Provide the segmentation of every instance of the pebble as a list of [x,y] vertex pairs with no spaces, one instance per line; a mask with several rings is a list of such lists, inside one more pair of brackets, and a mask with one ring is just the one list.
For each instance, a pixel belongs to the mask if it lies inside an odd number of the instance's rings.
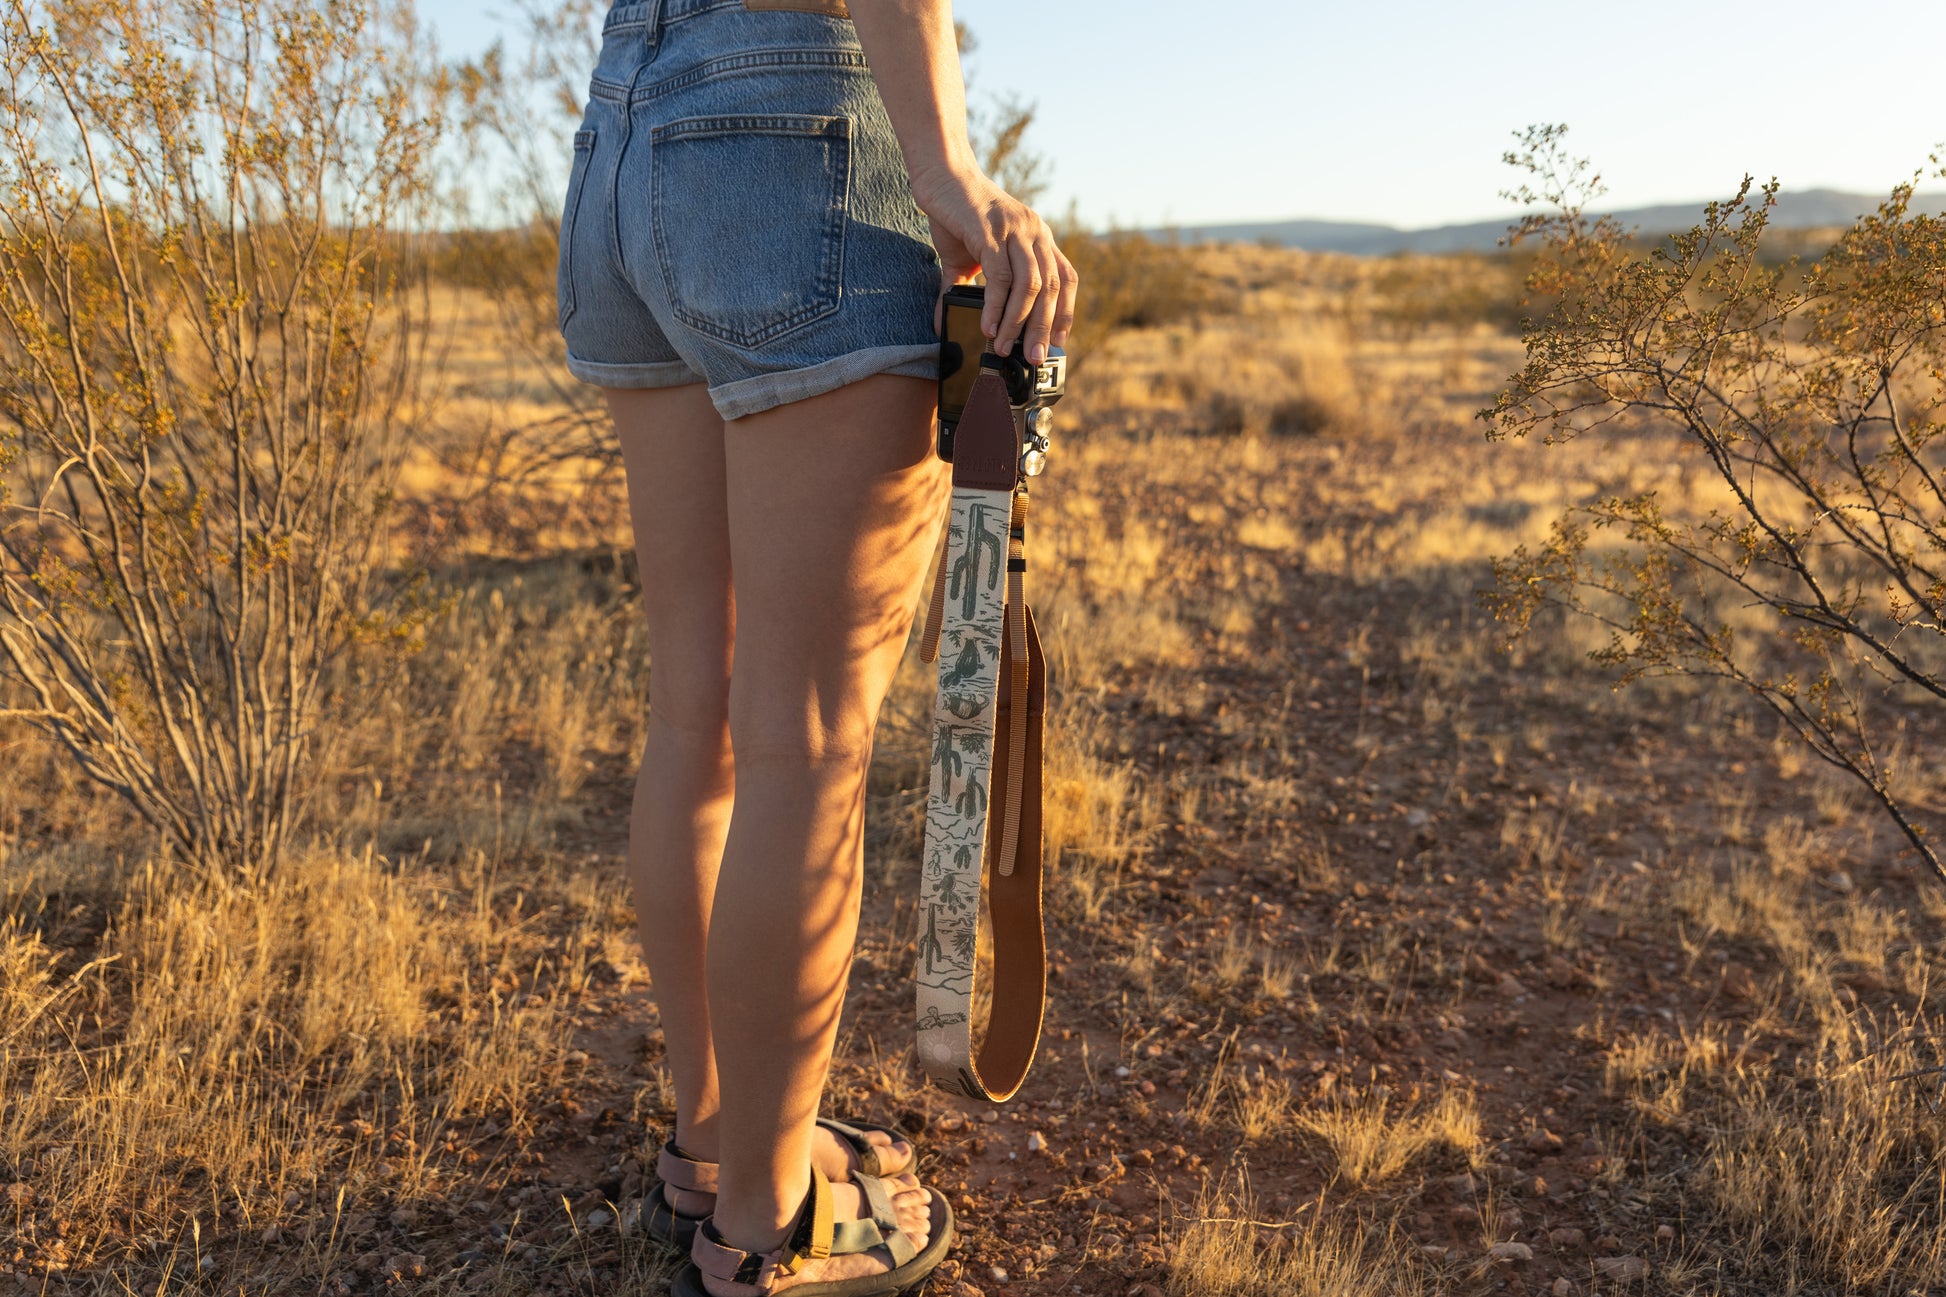
[[1510,973],[1502,973],[1498,979],[1495,987],[1496,993],[1505,998],[1512,999],[1526,994],[1526,989],[1521,982]]
[[1628,1281],[1638,1279],[1647,1275],[1649,1268],[1646,1261],[1635,1256],[1597,1258],[1594,1265],[1606,1278],[1618,1281]]
[[1586,1237],[1584,1231],[1574,1227],[1562,1227],[1551,1230],[1548,1235],[1550,1243],[1557,1247],[1579,1249],[1586,1245]]
[[617,1219],[613,1213],[605,1209],[596,1209],[583,1218],[582,1225],[589,1230],[599,1229],[612,1223]]
[[1597,1250],[1605,1252],[1612,1252],[1619,1251],[1621,1246],[1619,1238],[1613,1235],[1603,1235],[1597,1237],[1594,1245]]
[[1564,1142],[1561,1136],[1542,1128],[1531,1133],[1526,1140],[1526,1145],[1529,1150],[1536,1153],[1557,1152],[1563,1148]]
[[1008,1271],[1003,1267],[996,1265],[989,1268],[989,1273],[990,1277],[994,1282],[1003,1284],[1007,1282],[1008,1278]]
[[1030,1133],[1027,1140],[1027,1147],[1030,1152],[1043,1152],[1049,1147],[1048,1142],[1040,1132],[1036,1131]]
[[1114,1075],[1119,1079],[1127,1079],[1131,1074],[1131,1070],[1125,1065],[1118,1065],[1114,1071]]
[[1533,1257],[1532,1249],[1528,1245],[1515,1241],[1504,1241],[1491,1246],[1488,1254],[1493,1260],[1501,1262],[1524,1262],[1531,1261]]
[[1675,1231],[1671,1225],[1665,1223],[1658,1226],[1655,1232],[1655,1236],[1658,1241],[1669,1241],[1673,1239]]
[[1564,1277],[1556,1280],[1550,1289],[1551,1297],[1575,1297],[1576,1290],[1572,1282]]
[[424,1275],[428,1264],[426,1256],[420,1254],[403,1253],[394,1256],[387,1262],[385,1268],[388,1274],[395,1278],[418,1278]]

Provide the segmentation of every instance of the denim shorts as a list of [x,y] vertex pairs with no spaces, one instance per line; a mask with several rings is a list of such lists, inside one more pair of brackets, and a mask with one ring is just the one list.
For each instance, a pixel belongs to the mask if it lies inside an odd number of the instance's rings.
[[932,318],[940,287],[939,265],[884,107],[849,18],[821,13],[815,0],[642,0],[609,9],[564,201],[558,271],[559,321],[573,375],[604,387],[645,388],[704,382],[720,415],[732,419],[819,394],[881,372],[937,379],[938,343]]

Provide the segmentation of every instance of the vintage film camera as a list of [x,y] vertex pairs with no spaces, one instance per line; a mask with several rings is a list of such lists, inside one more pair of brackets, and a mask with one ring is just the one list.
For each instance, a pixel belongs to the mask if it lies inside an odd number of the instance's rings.
[[952,461],[953,435],[980,367],[998,369],[1004,378],[1016,418],[1023,420],[1021,474],[1030,478],[1043,472],[1052,426],[1051,407],[1065,392],[1066,358],[1062,348],[1050,347],[1046,360],[1037,367],[1026,363],[1024,341],[1018,340],[1006,357],[984,351],[987,340],[981,329],[984,287],[958,284],[945,292],[942,315],[938,442],[939,458]]

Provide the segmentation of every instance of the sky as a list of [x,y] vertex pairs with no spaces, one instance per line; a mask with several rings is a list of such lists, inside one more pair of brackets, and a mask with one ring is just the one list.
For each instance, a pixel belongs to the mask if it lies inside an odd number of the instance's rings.
[[[1214,0],[1166,5],[1153,0],[959,0],[954,9],[978,41],[965,66],[975,104],[1013,93],[1038,108],[1030,141],[1052,164],[1045,212],[1075,211],[1086,224],[1151,227],[1308,217],[1419,226],[1502,217],[1513,209],[1499,194],[1515,177],[1499,159],[1523,125],[1566,122],[1571,151],[1591,158],[1609,187],[1602,205],[1624,207],[1728,195],[1746,172],[1794,188],[1833,187],[1879,194],[1918,171],[1946,137],[1946,96],[1939,93],[1938,51],[1946,48],[1946,0],[1638,0],[1625,7],[1560,0]],[[420,0],[447,50],[461,54],[491,38],[480,0]]]

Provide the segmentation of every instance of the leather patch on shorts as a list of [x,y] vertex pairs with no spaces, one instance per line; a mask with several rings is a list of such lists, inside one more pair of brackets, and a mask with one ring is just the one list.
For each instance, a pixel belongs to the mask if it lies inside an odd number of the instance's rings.
[[846,0],[741,0],[746,10],[787,10],[819,13],[838,18],[850,18]]

